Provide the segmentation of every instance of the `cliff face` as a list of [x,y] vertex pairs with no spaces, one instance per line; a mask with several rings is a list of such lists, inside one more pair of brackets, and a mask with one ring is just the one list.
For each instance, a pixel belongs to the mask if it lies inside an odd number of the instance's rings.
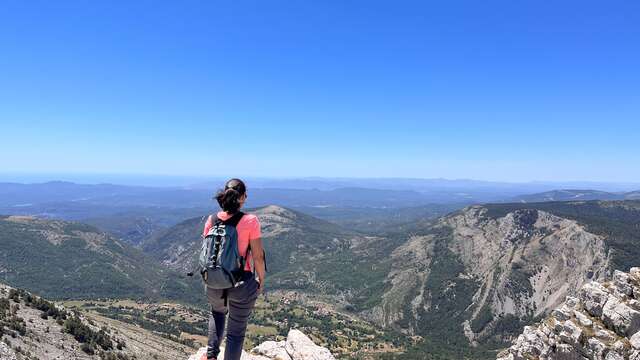
[[[388,290],[383,294],[381,305],[369,314],[375,320],[386,325],[398,326],[408,333],[424,334],[421,330],[432,328],[438,320],[446,327],[453,321],[472,345],[492,337],[499,342],[510,335],[499,329],[516,328],[519,320],[526,321],[546,314],[559,304],[563,298],[587,281],[603,279],[609,273],[609,254],[603,237],[592,233],[575,221],[556,216],[548,212],[531,209],[516,210],[499,217],[490,216],[486,207],[472,206],[435,222],[421,234],[414,235],[393,253],[394,265],[386,280]],[[443,309],[448,310],[445,317],[439,316]]]
[[[249,353],[243,352],[241,360],[335,360],[334,356],[325,348],[315,345],[305,334],[292,328],[289,332],[286,340],[278,342],[274,341],[269,341],[265,342],[251,350]],[[190,360],[201,360],[206,353],[207,348],[203,347],[195,354],[188,358]],[[224,357],[224,348],[217,358],[221,359]]]
[[577,297],[567,297],[565,302],[559,307],[552,311],[551,315],[537,325],[525,327],[524,331],[510,348],[499,355],[497,360],[551,359],[584,360],[640,360],[640,268],[632,268],[629,273],[616,271],[611,282],[602,283],[596,282],[589,282],[580,289]]

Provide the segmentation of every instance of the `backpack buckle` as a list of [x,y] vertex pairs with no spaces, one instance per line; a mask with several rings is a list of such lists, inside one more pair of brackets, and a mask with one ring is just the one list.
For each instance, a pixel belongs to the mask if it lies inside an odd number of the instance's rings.
[[219,236],[225,236],[226,234],[226,230],[224,225],[219,225],[215,227],[214,227],[212,231],[212,235]]

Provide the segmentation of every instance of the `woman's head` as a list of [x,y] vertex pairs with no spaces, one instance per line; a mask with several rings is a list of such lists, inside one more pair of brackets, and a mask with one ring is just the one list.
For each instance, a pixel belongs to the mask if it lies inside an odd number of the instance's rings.
[[246,199],[246,187],[243,181],[237,178],[233,178],[226,182],[224,189],[219,190],[216,195],[215,198],[222,209],[224,211],[231,214],[235,213],[243,206]]

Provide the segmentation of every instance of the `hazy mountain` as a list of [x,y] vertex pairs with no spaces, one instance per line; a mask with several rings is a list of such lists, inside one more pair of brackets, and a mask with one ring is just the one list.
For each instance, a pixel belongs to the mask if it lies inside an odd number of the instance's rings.
[[187,282],[174,272],[149,259],[140,251],[87,224],[54,220],[46,220],[20,216],[2,216],[0,220],[0,280],[13,286],[22,287],[51,298],[106,298],[171,299],[195,302],[199,301],[201,290],[196,282]]
[[295,207],[296,210],[333,223],[339,225],[344,228],[361,232],[367,234],[378,234],[394,230],[398,227],[405,227],[414,225],[417,222],[440,217],[456,210],[463,208],[466,204],[430,204],[421,206],[396,208],[374,208],[352,207]]
[[640,199],[640,191],[628,192],[621,192],[617,193],[594,190],[585,190],[568,189],[564,190],[556,190],[540,193],[521,195],[511,200],[511,201],[527,203],[557,201],[579,201],[602,200],[635,200]]
[[566,190],[556,190],[540,193],[518,196],[515,201],[527,203],[554,201],[577,201],[600,200],[625,200],[625,194],[619,193],[615,193],[593,190],[577,190],[570,189]]

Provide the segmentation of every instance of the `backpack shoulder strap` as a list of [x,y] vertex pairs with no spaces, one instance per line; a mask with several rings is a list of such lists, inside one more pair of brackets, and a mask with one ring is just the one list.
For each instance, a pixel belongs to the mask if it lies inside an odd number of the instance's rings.
[[230,218],[228,220],[224,221],[224,223],[234,227],[237,227],[238,224],[244,215],[244,213],[242,212],[238,212],[235,214]]

